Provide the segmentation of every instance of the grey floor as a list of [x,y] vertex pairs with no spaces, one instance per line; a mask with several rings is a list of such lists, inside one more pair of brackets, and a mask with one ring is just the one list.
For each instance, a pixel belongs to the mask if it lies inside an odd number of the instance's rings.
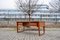
[[[53,30],[49,29],[51,30],[46,30],[45,34],[40,36],[38,36],[38,31],[26,31],[19,33],[17,33],[14,29],[13,31],[5,28],[6,29],[1,28],[3,29],[0,28],[0,40],[60,40],[60,30]],[[41,33],[42,35],[42,30]]]

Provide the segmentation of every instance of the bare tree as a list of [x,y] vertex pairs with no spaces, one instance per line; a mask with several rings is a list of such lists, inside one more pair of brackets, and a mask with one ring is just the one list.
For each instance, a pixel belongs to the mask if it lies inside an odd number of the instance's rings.
[[59,9],[60,4],[59,0],[51,0],[51,2],[49,2],[50,6],[54,9],[52,10],[50,11],[58,11]]
[[17,0],[17,3],[16,1],[18,9],[24,13],[28,14],[29,18],[29,22],[30,22],[31,16],[31,14],[35,12],[38,8],[36,5],[37,5],[38,0]]
[[[51,2],[49,2],[49,3],[53,9],[49,11],[53,12],[58,11],[60,10],[60,1],[58,0],[51,0]],[[55,20],[56,21],[55,23],[56,25],[58,20],[57,19],[57,15],[54,16],[56,17]]]

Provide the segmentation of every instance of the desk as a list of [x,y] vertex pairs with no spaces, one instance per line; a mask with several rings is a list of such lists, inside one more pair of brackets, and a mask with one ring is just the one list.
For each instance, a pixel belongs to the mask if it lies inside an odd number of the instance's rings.
[[43,21],[29,21],[31,22],[27,21],[18,21],[17,23],[16,21],[17,27],[17,34],[19,31],[18,30],[18,26],[21,25],[24,27],[25,26],[37,26],[38,28],[38,32],[40,37],[40,27],[43,27],[43,33],[45,33],[45,22]]

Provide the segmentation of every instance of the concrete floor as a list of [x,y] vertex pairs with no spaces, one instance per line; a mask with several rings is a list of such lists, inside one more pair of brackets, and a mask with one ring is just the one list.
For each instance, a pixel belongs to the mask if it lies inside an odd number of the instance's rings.
[[[55,30],[51,30],[51,28],[49,28],[50,30],[47,29],[44,35],[38,36],[38,31],[26,31],[19,33],[18,34],[15,30],[4,28],[0,28],[0,40],[60,40],[60,28],[56,28],[56,30],[54,29]],[[42,34],[42,31],[41,32]]]

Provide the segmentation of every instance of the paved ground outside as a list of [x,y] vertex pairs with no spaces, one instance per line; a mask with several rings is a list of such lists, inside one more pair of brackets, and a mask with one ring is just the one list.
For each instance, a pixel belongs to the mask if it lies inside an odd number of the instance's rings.
[[[60,28],[46,28],[46,31],[44,35],[38,36],[38,31],[26,31],[19,33],[17,33],[15,29],[7,28],[0,28],[0,40],[60,40]],[[42,31],[41,32],[42,34]]]

